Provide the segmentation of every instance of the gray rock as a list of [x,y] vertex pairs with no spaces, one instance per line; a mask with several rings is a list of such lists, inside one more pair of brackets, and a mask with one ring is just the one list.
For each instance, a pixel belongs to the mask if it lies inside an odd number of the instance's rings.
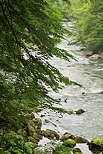
[[80,109],[76,111],[75,110],[76,114],[81,114],[85,112],[85,110],[80,108]]
[[90,142],[86,139],[82,137],[76,136],[75,140],[77,144],[78,143],[88,143]]

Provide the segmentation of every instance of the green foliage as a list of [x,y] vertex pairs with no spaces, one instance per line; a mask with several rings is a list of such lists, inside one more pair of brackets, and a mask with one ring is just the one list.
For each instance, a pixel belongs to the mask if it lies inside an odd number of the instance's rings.
[[58,148],[57,146],[53,152],[53,154],[71,154],[72,149],[64,146],[58,146]]
[[64,34],[69,33],[62,25],[63,20],[59,12],[50,5],[48,4],[49,0],[24,0],[20,1],[16,0],[15,1],[9,0],[10,1],[4,0],[0,2],[0,20],[1,18],[0,27],[0,78],[0,118],[1,124],[0,126],[6,129],[16,128],[17,129],[27,122],[26,117],[22,115],[25,113],[32,112],[34,108],[41,105],[42,106],[47,104],[52,105],[55,101],[54,99],[48,96],[48,89],[52,89],[57,92],[59,87],[61,89],[60,82],[62,82],[70,85],[70,81],[64,78],[62,74],[54,67],[48,63],[48,59],[55,56],[68,60],[69,57],[74,58],[68,52],[62,49],[57,48],[56,44],[60,42]]
[[67,147],[69,147],[73,148],[76,144],[76,142],[72,139],[68,139],[64,141],[63,144],[64,145]]
[[93,51],[93,53],[99,53],[103,52],[103,10],[103,2],[102,0],[96,1],[92,0],[94,1],[86,0],[82,1],[78,0],[78,3],[73,1],[75,3],[72,3],[72,10],[74,15],[77,19],[76,26],[77,24],[78,33],[78,37],[77,35],[78,40],[82,42],[86,47],[89,50]]
[[10,153],[17,154],[23,154],[21,153],[26,154],[32,154],[34,151],[34,147],[32,146],[28,143],[26,143],[21,135],[19,135],[16,133],[12,131],[6,132],[1,129],[0,130],[0,153],[3,154],[12,154]]
[[70,14],[69,10],[70,6],[70,1],[68,0],[54,0],[54,4],[53,2],[50,1],[52,0],[49,0],[50,5],[54,7],[52,8],[54,8],[60,12],[63,18],[67,19],[68,21],[70,19],[70,15],[68,14]]
[[[24,0],[20,1],[16,0],[15,1],[9,0],[2,0],[0,3],[0,20],[1,18],[0,27],[0,91],[0,126],[3,130],[0,130],[0,141],[1,146],[0,151],[1,154],[7,154],[11,153],[18,154],[25,154],[40,153],[35,150],[34,152],[34,147],[28,143],[25,142],[22,136],[21,136],[16,133],[19,128],[25,128],[22,126],[27,125],[30,116],[25,116],[32,112],[39,106],[44,107],[42,106],[52,107],[53,103],[57,101],[52,98],[48,96],[48,89],[53,90],[57,92],[59,88],[62,88],[62,84],[59,83],[64,83],[68,85],[74,83],[63,76],[56,68],[49,64],[48,59],[54,56],[65,59],[69,61],[69,57],[74,58],[73,56],[66,51],[62,49],[57,48],[57,43],[59,43],[66,33],[70,34],[70,32],[63,27],[62,23],[63,19],[61,15],[60,11],[56,10],[51,4],[49,0]],[[66,2],[68,3],[70,2],[66,0],[63,2],[61,1],[60,7],[63,3],[63,11],[64,13],[67,6]]]

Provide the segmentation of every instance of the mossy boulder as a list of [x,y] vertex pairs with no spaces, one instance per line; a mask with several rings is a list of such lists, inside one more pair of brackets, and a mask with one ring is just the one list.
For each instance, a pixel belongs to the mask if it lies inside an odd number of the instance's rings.
[[42,134],[43,136],[48,138],[49,139],[55,139],[59,140],[59,135],[56,131],[48,129],[44,130],[42,130]]
[[28,136],[28,141],[33,143],[38,144],[38,140],[37,140],[33,137],[32,136]]
[[74,148],[73,150],[73,154],[83,154],[81,150],[78,148]]
[[76,142],[72,139],[68,139],[64,141],[63,144],[64,146],[72,148],[76,146]]
[[40,141],[42,139],[42,135],[40,135],[36,133],[34,133],[32,137],[38,141]]
[[38,143],[42,138],[42,136],[36,133],[32,134],[32,136],[28,136],[28,141],[35,143]]
[[28,134],[31,136],[34,136],[32,135],[36,133],[36,132],[35,128],[31,125],[29,123],[27,126],[28,130]]
[[33,121],[35,125],[35,129],[41,129],[42,125],[42,120],[39,118],[35,118],[31,120]]
[[75,110],[76,114],[81,114],[85,112],[85,110],[80,108],[80,110],[79,108],[76,112]]
[[35,130],[35,122],[34,124],[33,120],[29,120],[28,125],[31,125]]
[[67,132],[59,139],[64,142],[65,140],[70,139],[75,139],[75,136],[72,134],[68,132]]
[[103,151],[103,138],[95,138],[93,139],[88,143],[89,147],[90,150],[93,151]]
[[30,119],[28,125],[27,126],[29,133],[29,135],[30,133],[32,137],[32,134],[38,131],[38,129],[40,133],[40,131],[42,126],[42,122],[40,118],[35,118],[31,120]]
[[76,143],[87,143],[90,142],[86,139],[82,137],[76,136],[75,139]]
[[37,129],[36,132],[38,134],[42,136],[42,130],[41,129]]

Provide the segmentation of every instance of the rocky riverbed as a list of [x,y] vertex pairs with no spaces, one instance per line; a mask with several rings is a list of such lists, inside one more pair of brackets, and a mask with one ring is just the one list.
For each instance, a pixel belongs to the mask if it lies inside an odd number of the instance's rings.
[[[68,132],[72,133],[76,136],[80,136],[89,140],[91,140],[98,137],[103,138],[103,60],[102,56],[97,56],[97,55],[90,57],[88,57],[86,52],[84,48],[80,45],[71,45],[67,44],[72,40],[75,39],[74,37],[66,36],[65,40],[64,40],[57,46],[59,47],[66,50],[73,55],[74,55],[77,60],[77,61],[70,59],[70,62],[65,61],[55,57],[49,61],[52,65],[59,69],[61,73],[62,73],[71,80],[77,82],[83,86],[82,88],[76,85],[66,86],[61,90],[60,89],[58,93],[51,91],[50,90],[49,95],[56,99],[60,101],[60,105],[54,105],[56,106],[64,109],[70,113],[72,114],[69,114],[65,113],[65,114],[52,111],[53,110],[45,109],[37,114],[37,117],[41,117],[43,122],[42,129],[51,129],[57,131],[61,135],[62,135],[66,132]],[[86,150],[85,145],[81,146],[82,145],[79,145],[81,148],[84,154],[91,154],[91,152],[85,153],[88,152],[84,150]],[[84,113],[80,114],[76,114],[76,112],[80,109],[81,109],[85,111]],[[71,23],[67,23],[66,27],[67,26],[71,27],[72,30],[72,25]]]

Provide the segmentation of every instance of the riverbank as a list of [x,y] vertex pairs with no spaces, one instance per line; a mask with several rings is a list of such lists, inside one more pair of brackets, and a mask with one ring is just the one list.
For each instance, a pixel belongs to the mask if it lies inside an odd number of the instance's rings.
[[[8,149],[9,153],[11,148],[15,149],[14,141],[24,140],[24,145],[23,149],[26,153],[31,154],[58,154],[62,153],[69,154],[92,154],[92,152],[96,154],[101,154],[102,151],[103,153],[103,138],[96,138],[89,141],[88,140],[84,138],[79,136],[75,136],[75,135],[69,132],[65,132],[64,134],[60,135],[59,132],[57,132],[53,130],[50,129],[42,130],[42,121],[40,118],[36,118],[32,115],[34,114],[29,114],[30,121],[29,119],[28,123],[25,123],[25,127],[22,128],[17,131],[17,134],[12,132],[8,132],[8,143],[4,146],[8,147],[10,146],[10,148],[10,149]],[[4,136],[2,142],[6,140],[5,135],[4,133]],[[18,143],[17,147],[19,145],[19,141]],[[13,141],[12,138],[12,136],[13,137]],[[12,145],[11,147],[10,145],[10,144]],[[18,150],[17,150],[18,152],[20,151]],[[29,149],[31,148],[32,150]],[[10,139],[10,143],[9,141]],[[23,143],[22,141],[21,143]],[[12,150],[11,152],[13,152]],[[2,135],[1,136],[2,138]],[[12,140],[12,143],[11,141]]]
[[[50,61],[51,64],[57,68],[58,68],[61,73],[69,79],[79,83],[80,84],[84,86],[81,89],[80,87],[75,85],[67,86],[66,86],[57,93],[55,93],[52,91],[49,92],[49,95],[58,100],[60,100],[60,105],[56,105],[68,111],[72,111],[77,110],[81,108],[85,110],[86,112],[80,115],[75,114],[67,115],[69,114],[64,114],[56,113],[48,109],[44,110],[40,113],[37,114],[38,117],[42,117],[43,123],[42,129],[46,129],[47,128],[52,129],[59,132],[61,136],[63,133],[68,132],[75,134],[75,135],[83,137],[89,140],[91,140],[98,137],[103,137],[103,123],[102,119],[103,115],[102,109],[103,111],[103,93],[102,95],[103,87],[103,60],[101,57],[95,58],[90,59],[92,58],[87,57],[85,50],[80,50],[84,48],[80,45],[69,45],[68,42],[75,38],[71,36],[66,36],[64,40],[57,46],[61,48],[65,49],[70,53],[74,55],[77,60],[77,61],[70,59],[70,63],[64,60],[54,57]],[[70,26],[67,24],[70,24],[71,29],[72,28],[72,24],[71,23],[66,23],[66,26]]]

